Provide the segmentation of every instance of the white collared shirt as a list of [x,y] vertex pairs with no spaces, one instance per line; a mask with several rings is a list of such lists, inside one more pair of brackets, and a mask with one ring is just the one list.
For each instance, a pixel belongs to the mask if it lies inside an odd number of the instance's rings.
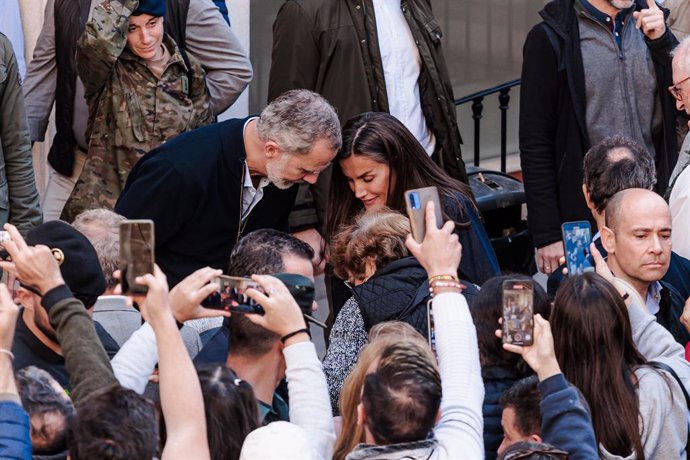
[[656,280],[656,282],[651,283],[648,289],[646,301],[646,307],[648,311],[651,315],[656,315],[660,310],[661,291],[663,288],[660,282]]
[[[270,183],[267,177],[261,177],[258,187],[254,187],[248,166],[246,160],[243,167],[245,168],[244,175],[244,179],[242,195],[242,220],[244,221],[248,216],[252,210],[259,202],[262,198],[264,193],[264,188]],[[254,117],[247,120],[244,125],[243,132],[246,132],[247,125],[252,121],[258,119],[258,117]]]
[[421,70],[421,58],[412,33],[401,9],[401,0],[373,0],[375,13],[378,41],[383,67],[390,114],[402,122],[412,133],[430,156],[434,152],[435,138],[428,126],[422,110],[418,80]]

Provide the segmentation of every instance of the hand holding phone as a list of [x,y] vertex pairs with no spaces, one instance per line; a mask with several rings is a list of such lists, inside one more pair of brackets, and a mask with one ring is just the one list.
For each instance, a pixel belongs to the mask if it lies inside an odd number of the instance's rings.
[[437,230],[441,228],[443,224],[442,207],[437,187],[433,186],[422,188],[409,190],[404,193],[407,213],[410,221],[412,235],[417,243],[422,243],[426,234],[426,219],[425,214],[428,202],[432,201],[434,204],[435,222]]
[[585,272],[594,270],[590,255],[591,233],[590,225],[588,221],[574,221],[562,224],[562,232],[565,255],[569,275],[579,275]]
[[527,346],[533,343],[534,328],[533,315],[533,282],[526,280],[505,280],[502,285],[503,299],[503,309],[502,313],[503,325],[503,330],[502,339],[504,344],[509,344]]
[[248,278],[234,277],[221,275],[214,278],[212,282],[218,285],[218,290],[213,292],[202,302],[202,306],[212,309],[228,311],[233,313],[254,314],[263,315],[265,310],[251,297],[247,295],[247,289],[254,289],[263,292],[260,284]]

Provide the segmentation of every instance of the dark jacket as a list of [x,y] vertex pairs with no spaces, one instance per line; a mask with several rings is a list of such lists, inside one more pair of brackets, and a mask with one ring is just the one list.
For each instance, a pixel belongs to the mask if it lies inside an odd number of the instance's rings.
[[507,369],[496,366],[482,367],[482,377],[484,384],[485,391],[482,409],[484,421],[484,436],[485,455],[487,460],[494,460],[497,456],[497,451],[503,439],[504,432],[501,424],[502,408],[499,402],[500,398],[505,391],[511,388],[513,384],[522,377],[512,369]]
[[[244,147],[243,129],[247,119],[233,119],[184,133],[148,153],[133,168],[115,208],[116,212],[132,219],[152,219],[155,224],[156,262],[167,275],[171,287],[197,269],[207,266],[227,271],[230,252],[240,237],[256,229],[269,228],[288,231],[287,218],[296,193],[296,187],[286,190],[279,190],[271,183],[265,188],[263,197],[253,209],[245,221],[241,221],[243,188],[246,154]],[[198,151],[202,155],[189,155]]]
[[[271,101],[287,90],[303,88],[313,90],[328,99],[337,109],[342,123],[364,111],[388,112],[388,102],[383,68],[379,48],[372,0],[289,0],[282,5],[273,26],[273,47],[268,99]],[[402,0],[401,7],[418,47],[422,64],[419,82],[421,103],[425,118],[436,139],[437,144],[435,160],[450,175],[462,181],[468,181],[461,155],[461,140],[457,124],[453,92],[441,44],[442,32],[433,15],[430,0]]]
[[[380,269],[364,283],[352,289],[352,293],[359,306],[367,332],[377,324],[387,321],[398,320],[406,322],[412,326],[425,337],[428,337],[427,304],[430,298],[426,271],[414,257],[408,257],[391,262]],[[479,290],[469,282],[461,281],[466,287],[463,294],[470,306]]]
[[[594,225],[591,212],[587,209],[582,191],[584,154],[590,148],[585,119],[586,108],[585,81],[578,24],[573,0],[553,0],[539,13],[544,20],[531,29],[527,37],[523,52],[519,138],[522,168],[529,216],[528,225],[536,247],[542,247],[561,240],[561,222],[587,219]],[[657,190],[664,192],[677,157],[675,126],[675,101],[666,89],[672,84],[671,59],[668,52],[678,43],[668,28],[664,36],[654,41],[646,40],[655,69],[663,119],[663,129],[654,134],[657,174]],[[636,10],[648,7],[645,0],[636,0]]]

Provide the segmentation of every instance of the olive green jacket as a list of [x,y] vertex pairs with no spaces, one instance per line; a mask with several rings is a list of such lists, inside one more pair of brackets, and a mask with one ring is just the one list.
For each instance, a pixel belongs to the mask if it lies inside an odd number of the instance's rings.
[[113,208],[132,168],[143,155],[176,135],[210,123],[213,119],[204,73],[198,62],[189,55],[190,71],[175,43],[167,34],[162,42],[172,56],[159,80],[148,68],[145,61],[127,48],[127,34],[131,12],[138,6],[138,0],[106,1],[95,7],[92,20],[87,23],[77,47],[77,71],[84,85],[89,111],[89,122],[86,135],[89,145],[85,166],[61,216],[64,220],[71,221],[82,211],[98,207]]

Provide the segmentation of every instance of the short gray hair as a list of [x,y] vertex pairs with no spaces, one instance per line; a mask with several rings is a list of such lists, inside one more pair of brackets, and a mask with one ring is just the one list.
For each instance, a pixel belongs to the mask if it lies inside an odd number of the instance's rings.
[[117,283],[113,276],[113,272],[119,268],[119,225],[126,218],[108,209],[92,209],[84,212],[78,215],[72,224],[74,228],[86,236],[95,248],[108,288],[114,287]]
[[318,94],[311,91],[301,89],[287,91],[269,104],[262,112],[256,126],[258,137],[264,142],[271,140],[290,153],[307,154],[313,147],[314,143],[321,139],[325,140],[334,151],[339,150],[342,144],[340,123],[335,110],[328,101]]
[[680,59],[684,68],[686,72],[690,72],[690,53],[687,52],[690,51],[690,36],[680,41],[680,42],[670,53],[672,58],[676,58]]

